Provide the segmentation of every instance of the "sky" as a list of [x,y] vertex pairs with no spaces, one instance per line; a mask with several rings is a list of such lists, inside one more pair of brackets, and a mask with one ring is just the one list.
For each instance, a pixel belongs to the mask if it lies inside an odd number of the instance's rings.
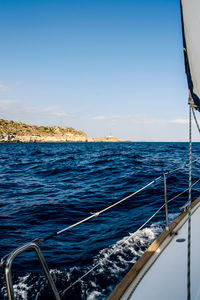
[[[0,35],[1,39],[0,54],[0,118],[9,120],[20,121],[35,125],[44,125],[69,126],[79,130],[84,130],[88,136],[93,137],[112,135],[124,140],[141,141],[188,141],[188,91],[183,58],[180,10],[179,0],[66,0],[0,0]],[[194,140],[198,140],[198,132],[194,130]]]

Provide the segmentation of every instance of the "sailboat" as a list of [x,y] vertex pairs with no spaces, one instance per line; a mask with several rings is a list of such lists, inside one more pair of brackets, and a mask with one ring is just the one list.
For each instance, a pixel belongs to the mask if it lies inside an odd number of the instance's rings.
[[[200,111],[200,65],[199,52],[200,38],[199,34],[200,22],[200,0],[182,0],[181,4],[184,54],[185,60],[185,67],[187,76],[189,91],[189,150],[189,193],[188,202],[181,208],[183,211],[170,225],[168,219],[168,204],[166,178],[169,172],[163,175],[165,186],[165,201],[166,225],[165,229],[157,239],[150,246],[115,289],[108,298],[109,300],[126,299],[152,299],[156,300],[165,299],[200,299],[200,287],[199,282],[200,274],[199,247],[200,241],[198,232],[200,225],[200,197],[193,202],[192,201],[191,191],[192,187],[192,135],[191,137],[192,113],[193,113],[197,126],[200,131],[195,114],[195,110]],[[21,253],[27,250],[32,250],[36,253],[53,294],[56,300],[61,299],[62,295],[57,289],[39,246],[43,242],[98,216],[140,192],[161,178],[160,176],[142,188],[128,196],[78,222],[59,231],[51,234],[44,238],[38,238],[10,253],[2,259],[0,265],[5,271],[8,299],[11,300],[15,299],[11,270],[14,259]],[[90,272],[88,272],[71,285],[72,286],[85,277]],[[94,270],[95,266],[91,269]]]
[[127,299],[134,299],[139,300],[148,299],[161,300],[176,299],[200,299],[200,287],[199,283],[200,273],[200,264],[199,255],[200,241],[199,237],[200,219],[200,197],[193,202],[191,198],[192,172],[192,131],[191,127],[192,123],[192,112],[199,132],[200,132],[195,114],[195,110],[200,111],[200,51],[199,53],[200,39],[199,31],[200,29],[200,0],[180,0],[181,8],[183,43],[185,66],[189,91],[189,153],[189,191],[188,202],[182,207],[183,211],[168,227],[167,213],[166,216],[166,228],[156,240],[155,240],[120,283],[109,297],[108,300]]

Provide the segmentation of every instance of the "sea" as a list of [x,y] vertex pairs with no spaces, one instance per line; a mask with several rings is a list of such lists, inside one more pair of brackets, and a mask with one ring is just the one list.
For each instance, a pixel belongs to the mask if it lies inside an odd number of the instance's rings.
[[[129,142],[121,143],[0,143],[0,254],[1,258],[17,248],[37,238],[42,239],[100,211],[120,200],[125,198],[156,179],[153,183],[143,190],[101,214],[46,241],[40,243],[40,248],[44,256],[62,299],[85,300],[106,299],[120,281],[155,238],[159,235],[165,226],[165,212],[164,208],[147,224],[138,230],[164,203],[164,188],[163,173],[176,169],[177,170],[167,175],[167,194],[168,200],[176,198],[168,203],[170,223],[180,212],[180,208],[188,199],[188,171],[189,147],[188,143],[168,143]],[[26,299],[49,300],[54,299],[45,279],[35,253],[30,249],[15,258],[12,268],[12,273],[15,296],[17,300]],[[192,200],[199,196],[200,188],[200,160],[198,160],[200,151],[200,143],[194,143],[192,147],[192,183],[194,184],[192,192]],[[7,294],[3,268],[0,271],[0,299],[7,299]]]

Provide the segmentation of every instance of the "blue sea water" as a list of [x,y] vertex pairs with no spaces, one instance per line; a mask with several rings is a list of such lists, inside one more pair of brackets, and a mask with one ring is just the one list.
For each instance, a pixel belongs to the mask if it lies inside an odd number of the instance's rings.
[[[125,197],[142,187],[168,170],[183,166],[188,160],[188,143],[40,143],[0,143],[0,191],[1,195],[0,200],[0,258],[16,248],[38,237],[42,238],[52,233],[79,221]],[[101,215],[52,239],[45,242],[40,245],[58,289],[62,295],[62,299],[105,299],[164,227],[164,209],[154,219],[135,235],[131,235],[164,203],[163,177],[155,183],[143,191]],[[31,299],[46,300],[54,299],[48,287],[33,253],[29,251],[17,258],[13,266],[13,277],[16,299]],[[167,177],[168,200],[186,189],[188,185],[188,166],[173,173]],[[169,204],[169,212],[170,222],[179,212],[179,207],[187,201],[188,194],[185,193]],[[193,165],[193,183],[200,178],[199,168],[200,161],[196,161]],[[0,299],[6,299],[5,280],[1,269],[1,286]],[[200,143],[193,143],[193,159],[198,159],[200,150]],[[192,193],[192,200],[199,196],[200,183],[194,186]],[[71,284],[97,265],[87,276],[69,288]]]

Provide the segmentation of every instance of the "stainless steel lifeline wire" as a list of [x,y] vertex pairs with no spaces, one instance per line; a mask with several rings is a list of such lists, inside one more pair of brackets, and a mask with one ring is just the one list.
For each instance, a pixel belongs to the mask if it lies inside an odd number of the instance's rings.
[[[107,258],[103,258],[101,262],[100,262],[95,265],[80,277],[75,281],[69,285],[66,289],[61,292],[61,296],[63,296],[66,292],[83,279],[99,266],[102,264],[100,263],[110,260]],[[124,240],[118,249],[122,249],[123,245],[128,241],[138,232],[144,228],[164,207],[165,205],[164,203],[153,215],[138,228],[135,232],[131,234],[125,239]],[[168,201],[169,204],[171,202],[180,196],[185,193],[189,190],[189,187],[183,191],[169,200]],[[197,180],[191,186],[191,187],[195,186],[200,180],[200,178]],[[114,250],[110,252],[110,255],[112,255],[115,249],[112,249]]]
[[[169,171],[167,171],[163,174],[139,189],[128,196],[122,199],[103,209],[99,211],[84,219],[80,220],[80,221],[65,228],[59,231],[55,232],[50,235],[49,235],[44,238],[37,238],[32,241],[38,244],[56,236],[64,232],[81,224],[95,217],[97,217],[101,214],[110,209],[114,207],[135,195],[144,190],[161,179],[164,175],[166,176],[176,171],[184,168],[188,166],[191,162],[189,162],[180,167],[174,169]],[[167,204],[163,204],[143,225],[139,228],[138,228],[136,232],[132,234],[126,239],[123,242],[121,246],[131,238],[148,223],[149,223],[160,210]],[[80,281],[91,272],[101,264],[100,262],[94,266],[87,272],[73,283],[66,289],[61,293],[64,294],[64,293],[78,282]],[[167,201],[168,203],[175,199],[187,191],[188,191],[189,187],[186,190],[177,195],[171,199]],[[7,256],[7,255],[6,256],[2,258],[0,266],[1,265],[2,267]],[[197,184],[200,180],[199,178],[193,185]],[[192,162],[194,162],[199,160],[197,159]],[[107,259],[103,259],[104,262]],[[12,251],[10,255],[13,253]]]
[[192,111],[196,125],[199,132],[200,134],[200,128],[195,114],[194,108],[192,106]]
[[101,214],[110,209],[114,207],[128,199],[142,191],[162,178],[162,176],[160,176],[158,177],[141,188],[124,198],[105,208],[95,213],[94,213],[88,217],[79,221],[79,222],[73,224],[59,231],[55,232],[52,234],[44,238],[39,238],[33,241],[38,241],[36,242],[40,243],[47,240],[64,232],[85,222],[95,217],[97,217]]
[[[155,179],[136,191],[124,198],[101,210],[97,212],[96,212],[89,216],[67,227],[51,234],[43,238],[38,238],[33,241],[36,242],[36,241],[39,243],[46,241],[52,238],[81,224],[93,218],[97,217],[101,214],[123,202],[127,200],[133,196],[144,190],[150,186],[155,183],[159,180],[165,175],[166,176],[186,167],[189,166],[189,163],[187,163],[182,166],[169,171],[167,171]],[[196,159],[192,162],[194,162],[198,161],[198,159]]]

